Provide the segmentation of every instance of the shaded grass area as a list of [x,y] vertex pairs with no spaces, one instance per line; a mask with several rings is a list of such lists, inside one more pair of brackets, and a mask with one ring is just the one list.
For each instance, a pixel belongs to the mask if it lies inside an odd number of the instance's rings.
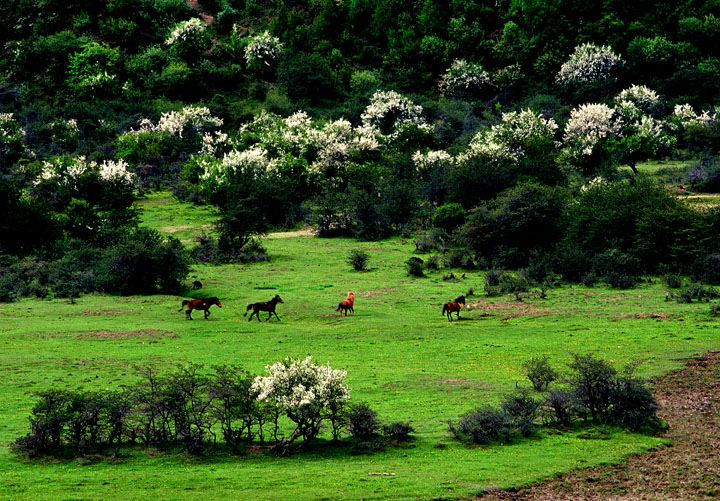
[[[413,254],[414,244],[398,239],[367,243],[346,239],[323,240],[302,235],[264,240],[272,261],[250,265],[196,266],[192,272],[205,284],[194,296],[219,296],[224,307],[212,310],[211,320],[188,320],[178,311],[182,297],[161,295],[124,297],[85,295],[72,304],[62,300],[30,300],[0,305],[0,390],[3,396],[0,424],[0,488],[8,497],[45,499],[165,496],[169,498],[219,498],[363,499],[464,497],[489,489],[520,486],[583,466],[620,462],[624,458],[664,443],[663,439],[610,430],[609,440],[588,439],[570,431],[504,446],[470,447],[454,442],[447,430],[447,421],[481,404],[496,404],[503,394],[526,382],[520,364],[533,356],[548,355],[554,367],[563,368],[572,353],[594,353],[619,367],[633,360],[643,360],[638,373],[650,378],[679,367],[678,359],[719,347],[718,324],[709,314],[709,305],[668,303],[659,281],[628,292],[578,286],[548,290],[548,299],[470,296],[460,322],[449,322],[441,313],[441,303],[484,285],[483,273],[467,273],[466,281],[443,282],[444,269],[419,279],[407,276],[404,263]],[[192,458],[179,451],[166,453],[127,448],[120,460],[26,462],[9,453],[8,443],[27,432],[27,418],[36,399],[31,392],[52,388],[116,389],[139,381],[132,367],[138,364],[170,369],[179,363],[238,364],[259,375],[266,365],[288,356],[303,357],[311,353],[318,362],[347,370],[352,402],[367,401],[385,422],[409,421],[418,432],[411,446],[363,456],[349,455],[349,445],[316,449],[286,459],[255,453],[240,457]],[[242,315],[248,303],[267,300],[279,293],[286,302],[277,308],[281,321],[248,322]],[[368,252],[370,272],[354,272],[345,260],[353,248]],[[348,291],[356,292],[355,316],[341,317],[333,310]],[[160,228],[167,222],[152,212],[164,204],[147,205],[143,220]],[[392,472],[395,476],[370,476],[371,472]]]

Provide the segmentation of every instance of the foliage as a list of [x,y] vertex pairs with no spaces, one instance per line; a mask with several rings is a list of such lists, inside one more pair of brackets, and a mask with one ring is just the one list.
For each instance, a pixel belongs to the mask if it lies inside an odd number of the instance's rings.
[[506,413],[502,410],[486,405],[475,409],[462,416],[456,425],[450,422],[450,430],[459,440],[466,440],[480,444],[487,444],[493,442],[498,442],[510,440],[511,435],[511,423]]
[[523,368],[526,372],[526,375],[531,382],[535,391],[545,391],[552,382],[558,379],[558,374],[549,364],[547,355],[546,356],[532,358],[523,363]]
[[367,270],[367,264],[369,259],[369,255],[365,252],[361,250],[355,249],[350,252],[348,259],[348,263],[352,265],[353,269],[356,271],[363,271]]
[[120,89],[121,85],[118,74],[121,58],[119,52],[105,45],[94,42],[90,42],[81,47],[80,51],[70,55],[68,66],[68,86],[78,94],[86,96],[110,95]]
[[381,427],[377,413],[371,409],[367,403],[356,403],[349,407],[347,414],[347,429],[354,438],[360,441],[368,440],[377,434]]
[[424,275],[425,264],[423,260],[417,257],[412,257],[407,260],[406,265],[408,274],[413,276],[420,277]]
[[615,68],[623,63],[623,59],[614,53],[611,47],[607,46],[600,46],[590,43],[586,43],[576,47],[574,52],[562,66],[556,77],[556,82],[563,85],[577,85],[589,82],[607,80],[613,78],[612,72]]
[[297,426],[290,437],[283,443],[288,444],[293,442],[301,436],[307,441],[317,436],[322,422],[334,408],[343,406],[349,400],[349,389],[343,382],[348,372],[333,369],[329,366],[320,366],[312,363],[312,356],[302,360],[290,358],[265,367],[270,376],[257,376],[251,388],[258,393],[258,401],[269,400]]

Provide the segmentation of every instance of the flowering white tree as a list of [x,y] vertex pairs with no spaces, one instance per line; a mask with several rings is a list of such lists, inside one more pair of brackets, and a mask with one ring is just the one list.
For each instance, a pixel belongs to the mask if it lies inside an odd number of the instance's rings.
[[461,59],[453,62],[451,66],[441,78],[440,83],[440,90],[445,94],[450,95],[458,93],[472,93],[493,86],[489,74],[484,69],[480,63],[469,62]]
[[623,62],[622,58],[614,53],[611,47],[607,46],[600,46],[590,43],[586,43],[576,47],[575,51],[563,65],[556,76],[556,82],[562,85],[578,85],[598,81],[609,80],[613,77],[611,71]]
[[533,154],[541,154],[545,155],[553,151],[555,147],[554,138],[555,131],[558,126],[552,118],[546,119],[542,116],[527,109],[519,112],[503,113],[501,122],[478,132],[472,139],[466,152],[458,157],[458,161],[465,162],[478,157],[486,161],[516,163],[527,155],[531,150]]
[[655,91],[645,86],[639,85],[632,85],[632,86],[620,92],[616,98],[616,102],[620,103],[625,102],[631,102],[643,112],[647,114],[651,114],[656,111],[661,102],[660,98]]
[[283,45],[278,38],[271,36],[267,30],[264,33],[251,37],[244,51],[244,58],[249,69],[261,70],[273,68],[279,59],[283,49]]
[[324,419],[336,419],[340,410],[349,399],[349,390],[345,382],[347,371],[333,369],[328,365],[322,366],[312,363],[312,357],[308,356],[303,361],[288,357],[281,362],[266,366],[267,376],[259,376],[253,381],[252,390],[257,393],[257,399],[261,401],[269,400],[292,421],[296,424],[296,428],[290,438],[284,441],[282,445],[288,445],[301,436],[306,440],[312,439],[319,433],[321,424]]
[[574,166],[584,166],[586,170],[594,170],[602,159],[606,144],[609,139],[619,136],[622,126],[622,122],[614,109],[604,104],[584,104],[577,108],[572,110],[564,132],[563,138],[565,143],[563,152]]
[[376,91],[371,98],[371,101],[361,116],[364,125],[375,128],[382,134],[392,137],[406,124],[413,124],[428,131],[430,128],[422,116],[423,110],[422,106],[414,104],[411,100],[394,91]]
[[171,51],[178,56],[185,59],[190,60],[196,59],[209,45],[209,39],[206,33],[207,26],[200,18],[192,18],[175,25],[165,40],[165,45],[169,47]]

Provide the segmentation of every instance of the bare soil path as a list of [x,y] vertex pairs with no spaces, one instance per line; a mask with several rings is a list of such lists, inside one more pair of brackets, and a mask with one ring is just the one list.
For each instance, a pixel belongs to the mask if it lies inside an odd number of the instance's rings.
[[654,393],[661,407],[660,415],[670,425],[664,436],[673,441],[673,446],[661,448],[643,455],[633,456],[625,463],[616,466],[585,469],[570,473],[556,479],[513,492],[499,491],[477,498],[484,500],[595,500],[599,499],[632,500],[687,500],[720,498],[720,352],[711,352],[697,359],[689,359],[685,368],[653,381]]

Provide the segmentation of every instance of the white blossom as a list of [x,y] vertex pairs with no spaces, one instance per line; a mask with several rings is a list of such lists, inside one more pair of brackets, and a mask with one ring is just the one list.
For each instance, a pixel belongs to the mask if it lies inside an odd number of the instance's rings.
[[205,132],[203,135],[201,148],[199,152],[200,155],[209,156],[216,156],[221,151],[233,146],[233,142],[230,138],[229,135],[221,131],[215,131],[212,133]]
[[571,157],[590,156],[598,144],[607,138],[619,136],[622,126],[622,121],[618,119],[614,109],[604,104],[586,104],[572,110],[564,132],[564,139],[566,143],[566,152]]
[[623,62],[622,58],[614,53],[611,47],[607,46],[600,46],[590,43],[586,43],[575,48],[575,51],[562,66],[556,77],[556,82],[563,85],[573,85],[587,83],[602,80],[606,80],[611,78],[611,70]]
[[245,60],[248,66],[262,66],[271,67],[275,61],[277,61],[283,49],[283,45],[278,38],[271,35],[266,31],[259,35],[251,37],[250,41],[245,48],[244,55]]
[[645,86],[639,85],[632,85],[632,86],[620,92],[616,98],[616,102],[630,102],[637,106],[641,110],[646,113],[650,113],[657,107],[660,102],[660,98],[655,91]]
[[208,128],[218,127],[223,124],[223,120],[219,118],[212,116],[209,109],[203,106],[194,106],[190,105],[183,108],[179,111],[173,111],[162,113],[160,119],[157,124],[153,124],[151,120],[144,118],[140,121],[140,127],[138,130],[132,129],[130,133],[136,134],[139,132],[153,132],[166,133],[172,135],[176,135],[182,138],[186,129],[191,127],[197,131],[201,131]]
[[17,122],[13,117],[13,113],[0,113],[0,160],[4,156],[13,153],[21,154],[25,150],[24,139],[26,132]]
[[197,35],[203,33],[206,29],[205,23],[198,18],[192,18],[192,19],[178,23],[165,40],[165,45],[169,46],[179,42],[184,42],[193,38]]
[[472,92],[492,85],[489,75],[479,63],[474,63],[460,59],[453,62],[451,66],[441,78],[440,83],[440,89],[442,93],[451,94],[461,92]]
[[713,125],[717,120],[717,113],[711,110],[707,110],[700,114],[696,114],[696,113],[691,105],[686,103],[687,104],[680,104],[675,106],[673,114],[671,118],[682,127],[686,127],[695,125],[708,126]]
[[131,186],[136,175],[128,170],[129,166],[124,160],[115,161],[111,160],[105,160],[99,167],[99,172],[100,178],[106,181],[118,181]]
[[399,130],[403,124],[411,123],[426,129],[429,128],[422,116],[423,110],[420,105],[416,105],[409,99],[394,91],[376,91],[373,95],[370,103],[362,114],[361,118],[364,125],[373,127],[384,134],[390,134]]
[[413,154],[412,159],[415,165],[417,171],[426,171],[446,166],[450,164],[452,160],[452,156],[444,150],[437,151],[429,151],[424,153],[417,151]]
[[288,358],[281,362],[265,366],[269,376],[257,376],[252,385],[252,390],[257,393],[257,399],[261,401],[272,400],[279,409],[289,412],[289,415],[311,412],[320,413],[324,408],[334,405],[341,405],[349,400],[349,389],[344,383],[348,371],[332,369],[329,365],[321,366],[312,363],[312,357],[309,356],[303,360]]
[[519,112],[503,113],[501,122],[477,133],[472,139],[466,152],[458,157],[458,161],[465,162],[478,157],[488,161],[497,162],[516,162],[525,157],[527,148],[531,147],[554,148],[554,133],[558,126],[552,118],[548,119],[527,109]]

